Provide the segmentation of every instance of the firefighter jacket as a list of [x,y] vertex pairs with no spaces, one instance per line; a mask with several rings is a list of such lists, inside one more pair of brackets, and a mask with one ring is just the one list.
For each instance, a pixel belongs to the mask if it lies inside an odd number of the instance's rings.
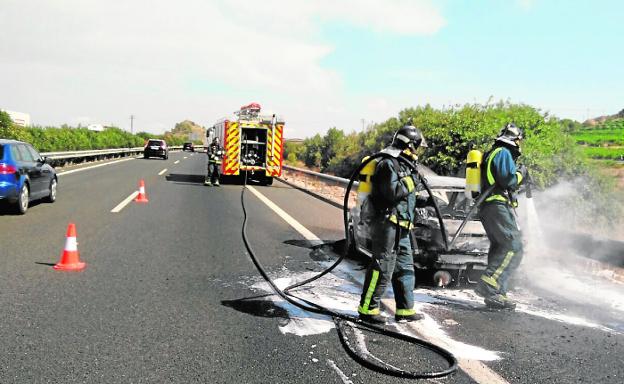
[[516,205],[513,197],[513,192],[517,190],[522,181],[522,175],[517,171],[514,159],[510,150],[504,146],[497,146],[485,155],[483,170],[481,176],[481,189],[484,191],[494,184],[495,186],[491,194],[485,199],[485,203],[491,203],[508,204],[514,206]]
[[212,143],[208,148],[208,152],[207,153],[209,160],[210,163],[222,164],[223,151],[222,147],[218,144],[216,144]]
[[417,175],[412,173],[411,169],[405,164],[394,158],[384,158],[377,163],[372,179],[373,183],[371,196],[373,204],[377,213],[392,222],[405,228],[413,228],[415,220],[416,194],[416,185]]

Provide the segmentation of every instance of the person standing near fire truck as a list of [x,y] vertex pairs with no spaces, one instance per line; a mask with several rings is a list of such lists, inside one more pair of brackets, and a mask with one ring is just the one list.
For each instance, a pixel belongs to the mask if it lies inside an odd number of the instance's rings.
[[207,173],[204,184],[208,186],[219,186],[220,172],[224,152],[218,141],[218,138],[215,137],[212,142],[209,146],[207,151],[208,159],[208,166]]

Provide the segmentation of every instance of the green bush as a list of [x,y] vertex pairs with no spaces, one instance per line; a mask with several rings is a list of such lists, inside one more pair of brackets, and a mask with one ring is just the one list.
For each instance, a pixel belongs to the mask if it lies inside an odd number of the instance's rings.
[[8,114],[0,111],[0,137],[24,141],[30,143],[41,152],[51,152],[98,149],[142,147],[149,138],[165,139],[170,146],[178,146],[187,141],[185,137],[176,136],[168,132],[162,135],[157,135],[141,132],[135,135],[115,127],[110,127],[100,132],[89,130],[85,128],[74,128],[64,125],[60,127],[21,127],[14,125]]
[[376,152],[389,145],[395,132],[411,118],[416,126],[421,129],[429,145],[421,157],[421,162],[442,175],[462,175],[467,154],[472,149],[478,149],[484,152],[490,149],[498,132],[507,122],[513,122],[525,131],[525,137],[519,162],[526,165],[539,188],[545,188],[564,180],[582,180],[593,187],[583,193],[583,198],[601,207],[598,211],[609,219],[620,219],[622,211],[622,203],[613,198],[614,185],[589,166],[583,150],[569,133],[578,131],[582,127],[578,123],[551,117],[530,106],[500,102],[486,105],[470,104],[450,109],[440,110],[428,105],[405,109],[396,117],[390,118],[384,122],[371,126],[363,132],[347,134],[336,128],[331,128],[324,137],[319,135],[306,139],[296,156],[309,167],[348,178],[364,157]]

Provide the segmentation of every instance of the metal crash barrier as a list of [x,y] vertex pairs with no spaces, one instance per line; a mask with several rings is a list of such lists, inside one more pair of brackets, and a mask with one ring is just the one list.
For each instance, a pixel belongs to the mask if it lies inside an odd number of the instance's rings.
[[[143,153],[145,147],[136,147],[132,148],[122,148],[93,150],[73,151],[53,152],[42,152],[41,155],[47,158],[48,162],[54,166],[62,166],[81,163],[133,156],[135,156]],[[182,150],[182,146],[170,146],[169,151],[177,151]],[[195,146],[196,151],[199,150],[203,150],[203,146]]]

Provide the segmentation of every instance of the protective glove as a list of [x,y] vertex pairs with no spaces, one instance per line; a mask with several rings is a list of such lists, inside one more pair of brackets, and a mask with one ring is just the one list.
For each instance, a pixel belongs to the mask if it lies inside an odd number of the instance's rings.
[[416,187],[417,183],[417,180],[416,180],[414,175],[409,175],[402,178],[401,181],[405,186],[410,193],[414,191]]
[[517,167],[516,173],[518,181],[518,184],[521,184],[526,178],[528,174],[528,169],[523,165],[519,165],[521,166]]

